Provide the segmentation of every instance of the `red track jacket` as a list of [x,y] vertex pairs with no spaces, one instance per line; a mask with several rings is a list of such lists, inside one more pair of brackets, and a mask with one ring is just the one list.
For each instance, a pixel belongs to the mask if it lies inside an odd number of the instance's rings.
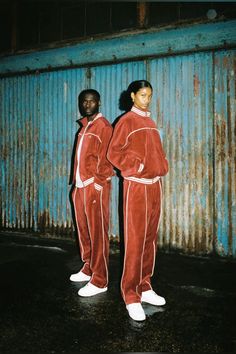
[[73,183],[80,188],[92,183],[102,187],[106,181],[110,179],[113,174],[113,167],[106,157],[107,149],[112,133],[112,126],[105,117],[103,117],[101,113],[98,113],[94,120],[90,121],[85,117],[80,120],[82,127],[78,135],[74,164]]
[[129,179],[139,182],[148,183],[155,178],[166,175],[168,171],[168,164],[157,127],[154,121],[150,117],[150,112],[140,110],[133,106],[131,110],[123,116],[121,118],[115,126],[114,133],[109,145],[107,157],[112,164],[120,170],[123,177]]

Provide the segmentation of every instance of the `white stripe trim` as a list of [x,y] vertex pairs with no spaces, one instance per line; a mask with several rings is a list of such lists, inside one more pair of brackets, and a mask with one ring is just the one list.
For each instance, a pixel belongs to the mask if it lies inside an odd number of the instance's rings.
[[[80,161],[82,146],[84,138],[84,137],[89,126],[97,119],[103,116],[102,115],[101,113],[98,113],[94,119],[93,121],[88,121],[88,123],[84,130],[83,134],[80,133],[81,137],[78,148],[76,154],[77,162],[76,179],[76,186],[77,188],[81,188],[84,187],[83,183],[81,179],[80,172]],[[100,142],[102,140],[97,136],[99,138]],[[93,134],[91,135],[95,135],[95,136],[97,135]]]
[[159,179],[160,192],[161,196],[160,194],[160,215],[157,227],[157,231],[158,233],[161,218],[162,214],[162,204],[163,192],[160,180]]
[[128,138],[134,133],[142,130],[154,130],[158,132],[158,129],[156,128],[146,127],[142,127],[144,128],[141,128],[134,130],[128,134],[128,136],[126,138],[125,144],[120,148],[122,149],[126,146],[128,142]]
[[147,233],[147,188],[145,185],[144,189],[145,187],[145,232],[143,242],[143,249],[141,257],[141,261],[140,276],[140,284],[142,284],[143,276],[143,271],[142,273],[143,267],[143,259],[145,248],[146,239]]
[[90,122],[93,122],[97,119],[103,116],[102,113],[98,113],[94,119],[92,119],[94,120]]
[[88,135],[86,136],[92,135],[98,138],[101,144],[102,142],[102,141],[99,136],[93,133],[89,133],[91,132],[85,134],[83,135]]
[[78,188],[82,188],[88,186],[88,185],[93,183],[94,181],[94,177],[92,177],[84,181],[80,181],[82,182],[78,185],[77,184],[77,180],[76,183],[76,187]]
[[129,177],[124,177],[124,179],[140,183],[145,184],[153,184],[157,182],[160,178],[160,176],[157,176],[152,179],[143,178],[139,178],[131,176]]
[[[162,214],[162,188],[160,180],[159,179],[160,193],[160,213],[157,227],[156,234],[157,235],[159,228],[161,218]],[[153,242],[154,248],[154,259],[153,264],[151,277],[154,273],[155,264],[156,256],[156,244],[157,243]]]
[[82,145],[85,133],[91,123],[92,122],[88,122],[88,123],[81,137],[77,151],[76,158],[77,158],[77,162],[76,179],[76,187],[80,188],[83,187],[83,183],[81,179],[80,172],[80,159],[82,147]]
[[103,245],[103,256],[106,272],[106,285],[104,286],[107,286],[108,280],[108,270],[106,258],[105,253],[105,243],[104,226],[103,209],[102,203],[103,195],[103,190],[101,190],[100,199],[101,216],[102,225],[102,229]]
[[94,183],[94,186],[96,190],[100,191],[104,188],[102,186],[96,183]]
[[[149,277],[152,277],[154,273],[155,264],[156,256],[156,244],[154,239],[153,244],[153,262],[151,276]],[[151,289],[152,287],[150,283]]]
[[[123,275],[122,273],[121,283],[122,285],[123,279],[123,277],[125,272],[126,258],[127,252],[128,234],[128,210],[129,192],[131,183],[129,181],[128,190],[127,188],[126,203],[126,211],[125,228],[125,249],[124,262]],[[121,285],[121,288],[121,289],[124,300],[126,302],[124,290],[123,289]]]
[[[91,241],[91,230],[89,222],[89,220],[86,208],[86,189],[83,190],[84,196],[84,208],[87,220],[87,224],[88,228],[90,241]],[[90,269],[92,269],[92,259],[90,255],[90,265],[89,263]],[[91,282],[93,278],[93,273],[92,276],[90,280],[90,282]],[[92,251],[92,246],[91,248],[91,253]]]
[[88,179],[83,182],[84,187],[85,186],[89,186],[88,185],[93,183],[94,181],[94,177],[92,177]]
[[73,202],[75,210],[75,217],[77,229],[78,234],[78,238],[81,250],[81,258],[83,262],[85,262],[84,257],[84,249],[82,244],[81,237],[79,229],[79,225],[77,217],[76,208],[75,198],[76,196],[77,188],[75,188],[74,196],[73,198]]
[[[96,178],[92,177],[82,182],[81,180],[81,184],[79,185],[80,186],[76,185],[77,188],[83,188],[93,183],[94,183],[94,179]],[[102,186],[96,183],[95,183],[98,188],[101,188],[99,187],[103,188]],[[110,181],[111,179],[111,177],[107,177],[106,180],[106,181]]]

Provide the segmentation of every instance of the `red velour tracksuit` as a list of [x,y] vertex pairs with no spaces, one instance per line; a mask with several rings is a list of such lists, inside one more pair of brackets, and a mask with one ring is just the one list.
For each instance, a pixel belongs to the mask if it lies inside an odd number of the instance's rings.
[[152,289],[151,284],[151,277],[153,274],[155,264],[157,233],[160,219],[162,191],[160,177],[166,175],[168,171],[168,162],[165,156],[157,126],[150,117],[150,112],[141,110],[133,106],[131,110],[122,117],[115,126],[112,138],[109,145],[107,157],[111,163],[121,171],[121,174],[124,178],[124,202],[123,207],[124,213],[124,234],[125,246],[124,265],[121,283],[121,291],[125,304],[140,302],[142,292]]
[[82,270],[84,274],[91,275],[90,282],[94,285],[102,288],[107,286],[108,280],[109,237],[108,239],[109,217],[109,203],[111,184],[111,176],[114,174],[113,167],[106,157],[107,149],[112,133],[112,126],[99,112],[93,121],[88,121],[87,116],[81,119],[82,128],[79,132],[76,148],[73,179],[74,188],[72,194],[77,229],[80,248],[81,258],[84,263]]

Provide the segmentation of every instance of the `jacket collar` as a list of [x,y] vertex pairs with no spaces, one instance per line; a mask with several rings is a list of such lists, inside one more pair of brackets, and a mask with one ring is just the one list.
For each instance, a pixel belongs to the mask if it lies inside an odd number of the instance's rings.
[[150,117],[151,113],[152,112],[148,111],[142,110],[134,106],[132,106],[131,111],[143,117]]
[[96,120],[103,116],[102,113],[99,112],[92,121],[89,122],[87,117],[83,117],[78,121],[84,126],[86,126],[88,123],[91,124]]

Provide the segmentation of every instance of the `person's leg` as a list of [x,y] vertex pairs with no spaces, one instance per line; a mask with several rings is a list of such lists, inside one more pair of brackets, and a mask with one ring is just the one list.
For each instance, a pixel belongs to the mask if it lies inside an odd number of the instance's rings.
[[91,243],[89,235],[89,232],[87,224],[87,220],[85,212],[84,199],[84,188],[74,188],[72,195],[76,225],[77,233],[79,242],[81,259],[84,263],[83,268],[79,271],[81,271],[88,276],[91,276],[90,262],[91,252]]
[[154,271],[155,263],[157,248],[157,237],[160,218],[161,208],[161,186],[159,180],[157,183],[145,186],[146,190],[147,200],[147,230],[145,244],[144,248],[143,265],[142,273],[141,292],[146,291],[152,289],[150,278],[152,277]]
[[91,244],[91,250],[90,267],[92,274],[91,278],[90,283],[96,286],[96,287],[103,288],[107,287],[108,281],[108,271],[109,249],[108,226],[109,228],[109,207],[110,187],[110,183],[108,183],[100,190],[96,190],[93,184],[87,186],[84,190],[85,210],[89,232]]
[[141,302],[145,302],[154,305],[160,306],[166,303],[165,299],[161,296],[156,294],[152,289],[151,282],[151,278],[153,274],[155,265],[156,254],[157,250],[157,237],[160,219],[161,209],[161,201],[162,197],[161,180],[156,183],[151,185],[146,185],[147,195],[147,206],[148,204],[147,213],[148,214],[147,221],[147,227],[146,240],[144,249],[143,264],[142,275],[141,290],[142,294],[141,298]]
[[124,232],[125,250],[123,272],[121,282],[121,290],[124,301],[126,305],[134,303],[141,303],[141,290],[140,286],[142,279],[143,258],[144,248],[146,238],[147,224],[147,206],[146,189],[144,184],[124,180]]

